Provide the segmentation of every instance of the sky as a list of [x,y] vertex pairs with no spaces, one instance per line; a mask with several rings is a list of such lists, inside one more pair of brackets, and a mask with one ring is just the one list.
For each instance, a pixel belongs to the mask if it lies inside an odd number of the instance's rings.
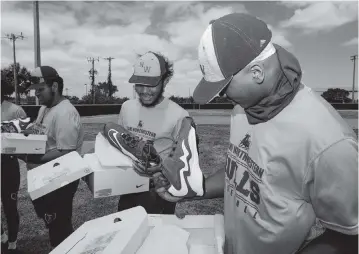
[[[267,22],[273,34],[272,40],[294,54],[299,60],[303,73],[302,82],[315,90],[324,91],[332,86],[350,90],[353,83],[353,63],[349,57],[358,54],[358,1],[318,2],[307,2],[278,1],[260,2],[256,1],[216,2],[183,1],[177,2],[114,2],[104,2],[58,1],[44,2],[40,1],[39,6],[41,49],[41,64],[54,67],[63,78],[68,95],[74,95],[81,98],[86,92],[86,84],[92,84],[89,75],[91,64],[87,61],[88,57],[100,58],[95,63],[95,68],[98,72],[95,83],[106,81],[108,73],[108,61],[103,58],[112,57],[112,83],[118,87],[117,97],[133,97],[133,85],[127,82],[133,72],[133,65],[138,54],[143,54],[148,51],[160,52],[174,63],[174,76],[166,88],[165,95],[172,95],[186,97],[192,94],[201,77],[197,54],[198,43],[202,34],[211,20],[233,12],[249,13]],[[13,63],[12,42],[3,37],[7,34],[24,34],[25,40],[16,40],[16,60],[22,65],[31,70],[34,66],[34,30],[32,1],[1,1],[1,68]]]

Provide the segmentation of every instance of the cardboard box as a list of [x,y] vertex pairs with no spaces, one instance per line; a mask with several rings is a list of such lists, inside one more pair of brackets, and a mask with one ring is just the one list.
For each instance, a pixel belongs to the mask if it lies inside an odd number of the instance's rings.
[[100,133],[96,136],[95,147],[95,153],[100,161],[101,165],[108,167],[115,166],[132,167],[132,160],[116,148],[111,145],[104,136]]
[[93,220],[89,221],[85,223],[53,250],[49,254],[90,254],[135,254],[144,241],[149,232],[148,219],[147,214],[144,208],[139,206],[131,209],[116,213]]
[[112,166],[108,167],[101,165],[100,161],[95,153],[91,154],[85,154],[84,159],[89,166],[91,167],[92,173],[84,178],[87,183],[89,188],[93,194],[93,198],[98,198],[107,197],[126,194],[132,193],[136,193],[149,191],[149,178],[140,176],[130,167],[120,167]]
[[178,218],[174,215],[170,215],[148,214],[149,226],[152,230],[152,228],[158,225],[165,224],[174,225],[186,230],[190,233],[190,235],[187,244],[189,250],[189,254],[223,254],[223,248],[225,239],[224,230],[224,219],[223,215],[219,214],[213,215],[188,215],[181,219]]
[[86,254],[90,253],[105,254],[134,254],[139,250],[149,234],[151,229],[157,226],[166,224],[180,227],[190,233],[187,243],[189,254],[223,254],[224,234],[223,215],[187,215],[184,219],[180,219],[173,215],[169,215],[147,214],[143,207],[137,207],[88,221],[81,226],[49,254]]
[[34,200],[51,192],[62,187],[83,177],[91,173],[92,172],[90,167],[80,155],[75,151],[74,151],[42,165],[31,170],[27,172],[27,181],[28,191],[32,200]]
[[30,135],[26,136],[20,133],[1,133],[1,153],[6,154],[45,154],[47,135]]

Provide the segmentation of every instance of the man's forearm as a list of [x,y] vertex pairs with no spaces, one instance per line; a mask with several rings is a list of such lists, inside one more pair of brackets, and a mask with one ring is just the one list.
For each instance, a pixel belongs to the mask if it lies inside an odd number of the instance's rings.
[[205,191],[204,195],[200,197],[189,198],[184,199],[183,201],[195,200],[208,199],[219,198],[223,198],[224,194],[225,182],[225,177],[224,170],[219,170],[214,174],[205,179],[204,187]]
[[225,182],[225,177],[224,170],[220,170],[216,172],[216,173],[205,179],[205,195],[201,198],[205,199],[220,198],[224,196]]

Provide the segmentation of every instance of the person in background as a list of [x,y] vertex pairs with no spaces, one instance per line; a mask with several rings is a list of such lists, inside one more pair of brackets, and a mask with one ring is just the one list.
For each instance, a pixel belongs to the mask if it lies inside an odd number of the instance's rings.
[[[8,236],[1,225],[1,249],[2,253],[7,253],[11,254],[20,253],[17,249],[17,240],[19,229],[19,215],[17,207],[18,194],[20,183],[20,168],[18,159],[16,156],[5,154],[1,154],[1,199],[6,219]],[[22,119],[28,117],[22,107],[11,102],[7,98],[4,94],[12,94],[15,89],[2,78],[1,81],[1,121],[8,121],[21,118]]]
[[[62,156],[73,151],[80,152],[82,147],[84,132],[79,113],[69,100],[63,96],[64,85],[63,80],[55,69],[49,66],[40,66],[33,71],[30,78],[31,84],[27,89],[35,89],[35,94],[38,98],[41,105],[35,124],[43,128],[47,136],[46,151],[45,155],[27,155],[27,165],[29,170]],[[49,231],[50,241],[52,247],[56,247],[73,232],[72,219],[72,214],[73,200],[79,184],[79,179],[33,201],[33,204],[38,217],[43,219]]]

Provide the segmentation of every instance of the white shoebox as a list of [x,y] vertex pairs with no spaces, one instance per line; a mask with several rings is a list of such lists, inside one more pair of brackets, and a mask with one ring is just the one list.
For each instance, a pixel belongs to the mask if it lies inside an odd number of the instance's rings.
[[47,139],[47,135],[30,135],[26,136],[20,133],[1,133],[1,153],[4,154],[45,154],[46,143]]
[[[152,214],[148,214],[149,224],[151,229],[157,226],[164,225],[173,225],[185,230],[189,233],[189,237],[187,242],[188,254],[223,254],[224,243],[225,239],[224,228],[224,219],[223,215],[219,214],[213,215],[187,215],[182,219],[177,218],[176,215],[168,215]],[[172,246],[165,247],[164,245],[163,249],[168,249]],[[164,244],[166,244],[165,237],[163,239]],[[143,253],[148,253],[152,251],[150,251],[149,251]]]
[[54,249],[49,254],[96,254],[134,254],[140,247],[148,234],[149,230],[147,213],[143,207],[138,206],[134,208],[116,213],[86,222]]
[[95,145],[95,153],[100,161],[101,165],[106,166],[115,166],[132,167],[132,163],[131,159],[126,156],[120,151],[109,143],[105,137],[100,133],[96,136]]
[[[91,154],[85,154],[84,159],[89,166],[91,167],[92,173],[84,178],[84,179],[92,193],[94,198],[98,198],[114,196],[127,194],[132,193],[136,193],[149,191],[149,178],[140,176],[133,170],[132,166],[103,166],[95,153]],[[122,156],[126,157],[119,152],[118,151],[117,159]]]
[[27,181],[28,191],[32,201],[51,192],[62,187],[83,177],[91,173],[92,172],[90,167],[80,155],[75,151],[74,151],[42,165],[31,170],[27,172]]

